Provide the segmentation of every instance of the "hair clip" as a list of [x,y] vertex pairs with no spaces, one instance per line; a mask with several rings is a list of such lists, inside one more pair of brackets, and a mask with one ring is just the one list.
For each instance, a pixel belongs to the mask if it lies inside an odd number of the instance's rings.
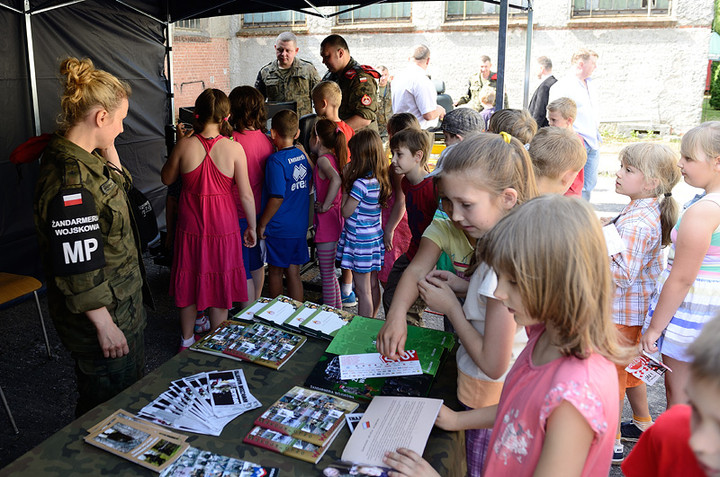
[[665,194],[664,192],[664,197],[671,197],[672,195],[672,193],[670,192],[666,192]]
[[341,132],[341,129],[338,127],[336,127],[335,132],[337,134]]
[[524,148],[528,151],[529,151],[530,145],[531,144],[527,143],[525,145],[524,143]]
[[503,139],[507,144],[510,144],[512,136],[506,132],[504,131],[502,131],[498,133]]

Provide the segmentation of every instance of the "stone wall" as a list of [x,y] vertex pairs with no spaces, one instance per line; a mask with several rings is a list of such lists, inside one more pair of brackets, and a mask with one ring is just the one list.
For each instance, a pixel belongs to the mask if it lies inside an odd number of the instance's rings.
[[[670,16],[570,19],[569,0],[535,0],[534,29],[531,66],[530,95],[538,83],[536,57],[544,55],[553,59],[555,76],[562,76],[568,72],[571,55],[576,48],[585,47],[595,50],[600,56],[594,77],[601,92],[601,121],[608,123],[666,124],[674,132],[683,132],[699,122],[706,75],[711,22],[713,15],[713,0],[676,0]],[[485,54],[496,60],[498,32],[497,17],[481,21],[445,22],[445,2],[413,2],[411,23],[378,23],[336,27],[334,20],[307,16],[307,24],[294,31],[298,36],[299,56],[314,63],[322,76],[326,70],[319,56],[320,41],[331,32],[341,34],[348,42],[353,57],[363,64],[384,64],[394,73],[405,66],[409,48],[416,43],[426,43],[432,51],[429,71],[433,78],[445,81],[447,91],[455,100],[465,92],[469,75],[479,69],[479,57]],[[230,88],[242,84],[253,84],[259,68],[274,59],[273,45],[275,37],[282,29],[242,28],[238,16],[230,20],[229,71]],[[506,66],[506,87],[511,107],[522,107],[527,19],[516,16],[510,20]]]

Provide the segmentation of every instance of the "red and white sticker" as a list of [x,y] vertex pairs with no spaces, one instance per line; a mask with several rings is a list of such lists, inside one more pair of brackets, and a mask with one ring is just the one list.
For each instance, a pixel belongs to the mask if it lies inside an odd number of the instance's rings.
[[82,204],[82,195],[79,193],[73,193],[75,194],[64,195],[63,198],[64,206],[66,207],[71,206],[78,205]]
[[369,106],[372,102],[372,98],[368,95],[366,93],[361,99],[361,103],[366,106]]

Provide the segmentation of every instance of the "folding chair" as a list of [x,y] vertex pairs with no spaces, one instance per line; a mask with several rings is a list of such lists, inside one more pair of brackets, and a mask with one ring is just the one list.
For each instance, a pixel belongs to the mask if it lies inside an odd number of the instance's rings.
[[[37,292],[42,286],[41,282],[33,277],[0,272],[0,305],[4,304],[33,292],[34,295],[44,339],[48,357],[52,358],[52,354]],[[20,433],[19,432],[4,394],[0,386],[0,397],[16,434]]]

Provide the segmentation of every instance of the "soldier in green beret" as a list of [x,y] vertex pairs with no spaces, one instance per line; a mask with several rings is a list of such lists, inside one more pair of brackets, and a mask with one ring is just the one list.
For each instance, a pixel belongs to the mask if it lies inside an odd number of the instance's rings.
[[299,117],[313,112],[312,105],[311,91],[320,80],[319,74],[313,64],[296,56],[299,50],[296,37],[292,32],[283,32],[277,37],[275,44],[276,60],[269,63],[262,67],[258,73],[255,86],[269,102],[286,102],[295,101],[297,105],[297,113]]
[[47,283],[47,293],[50,313],[61,340],[74,357],[79,396],[75,412],[78,416],[116,395],[142,377],[145,363],[144,344],[145,313],[143,297],[151,298],[144,282],[144,269],[139,251],[139,237],[127,196],[131,183],[130,175],[121,165],[113,140],[123,131],[123,121],[128,111],[129,85],[107,72],[95,69],[91,60],[70,58],[63,61],[60,68],[64,86],[61,128],[53,136],[42,155],[40,173],[35,192],[34,216]]

